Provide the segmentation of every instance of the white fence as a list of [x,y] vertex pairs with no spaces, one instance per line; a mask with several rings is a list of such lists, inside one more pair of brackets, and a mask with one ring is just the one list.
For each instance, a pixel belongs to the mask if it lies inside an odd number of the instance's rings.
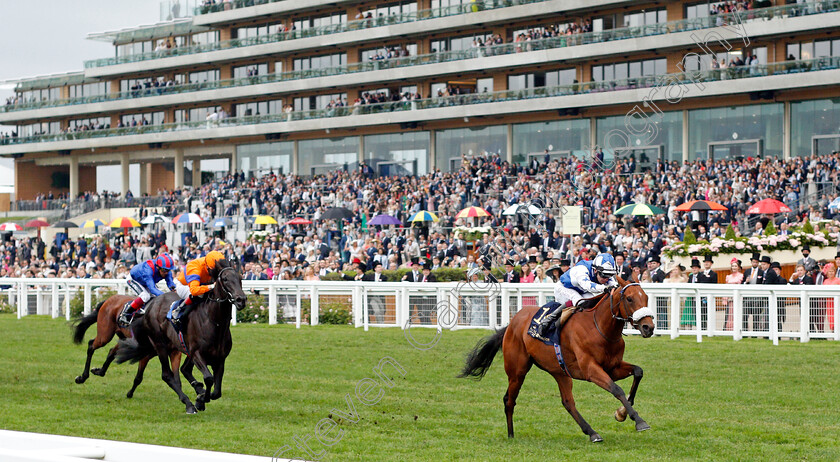
[[[244,288],[268,314],[269,324],[286,323],[317,325],[320,317],[331,316],[338,310],[350,309],[355,327],[405,327],[410,318],[412,327],[479,328],[495,328],[503,326],[521,309],[541,305],[553,299],[553,284],[538,284],[394,283],[277,281],[243,281]],[[780,338],[791,338],[806,342],[813,338],[840,339],[840,286],[770,286],[683,284],[642,284],[649,298],[649,305],[657,314],[657,334],[670,336],[693,335],[701,342],[704,336],[730,336],[737,340],[746,337],[765,337],[777,344]],[[17,307],[18,317],[36,314],[70,318],[70,300],[78,295],[84,302],[84,313],[90,313],[93,297],[106,289],[128,294],[124,280],[80,279],[11,279],[0,279],[0,287],[11,305]],[[638,333],[628,328],[626,334]]]

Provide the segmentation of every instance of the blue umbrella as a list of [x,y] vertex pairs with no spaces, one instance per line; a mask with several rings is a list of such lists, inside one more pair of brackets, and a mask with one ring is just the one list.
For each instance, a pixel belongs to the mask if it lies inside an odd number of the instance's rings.
[[228,217],[219,217],[210,222],[209,226],[213,228],[221,228],[233,225],[233,221]]
[[367,223],[370,225],[400,225],[403,223],[395,217],[385,214],[381,214],[374,217]]

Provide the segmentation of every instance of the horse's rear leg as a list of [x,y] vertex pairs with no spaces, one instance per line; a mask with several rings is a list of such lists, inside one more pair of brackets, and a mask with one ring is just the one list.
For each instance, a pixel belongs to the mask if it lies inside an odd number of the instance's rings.
[[591,442],[602,442],[603,440],[599,434],[592,428],[580,414],[576,408],[575,401],[573,395],[573,380],[569,377],[562,373],[553,374],[553,375],[558,384],[561,395],[562,403],[564,407],[579,425],[584,434],[589,436]]
[[[635,405],[634,399],[638,388],[639,383],[643,376],[643,371],[641,367],[626,362],[622,362],[619,366],[611,372],[610,376],[615,381],[621,380],[633,374],[634,379],[631,388],[630,395],[627,397],[631,405]],[[626,407],[622,406],[615,412],[615,417],[617,421],[622,422],[626,420],[627,412]]]
[[588,380],[603,388],[614,395],[624,406],[629,416],[636,424],[636,431],[642,431],[650,429],[650,426],[640,417],[626,397],[622,388],[616,383],[611,378],[604,370],[599,367],[591,367]]
[[513,421],[513,415],[517,397],[523,384],[525,377],[533,365],[533,361],[525,350],[520,341],[517,345],[507,350],[503,350],[505,370],[508,376],[509,381],[509,385],[503,399],[507,423],[508,437],[514,438]]
[[119,348],[119,343],[110,350],[102,367],[100,368],[95,368],[90,371],[93,374],[102,377],[104,377],[110,365],[115,358]]
[[151,356],[143,358],[139,361],[138,366],[137,372],[132,387],[126,395],[127,398],[131,399],[135,391],[142,381],[143,379],[144,371],[151,357]]
[[170,367],[169,355],[163,348],[156,345],[155,346],[162,369],[162,380],[168,384],[178,396],[181,402],[185,404],[187,414],[194,414],[197,412],[195,407],[190,400],[187,395],[184,394],[181,388],[180,376],[175,375]]
[[93,339],[90,340],[88,344],[87,354],[85,366],[82,375],[76,377],[75,381],[78,385],[84,383],[89,377],[91,360],[95,351],[108,343],[112,339],[114,334],[112,333],[107,338],[103,338],[98,335]]

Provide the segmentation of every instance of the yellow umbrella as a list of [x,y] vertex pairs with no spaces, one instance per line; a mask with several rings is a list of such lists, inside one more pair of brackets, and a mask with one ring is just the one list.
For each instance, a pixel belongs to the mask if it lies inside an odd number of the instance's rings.
[[262,215],[255,217],[254,224],[262,225],[273,224],[278,224],[278,223],[275,219],[270,216]]

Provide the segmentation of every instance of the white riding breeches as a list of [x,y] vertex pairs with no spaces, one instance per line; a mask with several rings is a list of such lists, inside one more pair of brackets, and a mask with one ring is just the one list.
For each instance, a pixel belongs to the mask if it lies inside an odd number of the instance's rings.
[[152,297],[151,293],[143,285],[136,281],[132,279],[128,279],[127,284],[137,295],[141,299],[144,304],[148,302]]
[[566,301],[572,301],[572,306],[576,306],[580,300],[592,298],[598,294],[587,293],[581,294],[575,290],[558,284],[555,287],[554,293],[555,301],[565,307]]
[[180,280],[176,278],[174,282],[175,282],[175,290],[178,296],[182,299],[187,299],[191,294],[189,286],[181,284]]

